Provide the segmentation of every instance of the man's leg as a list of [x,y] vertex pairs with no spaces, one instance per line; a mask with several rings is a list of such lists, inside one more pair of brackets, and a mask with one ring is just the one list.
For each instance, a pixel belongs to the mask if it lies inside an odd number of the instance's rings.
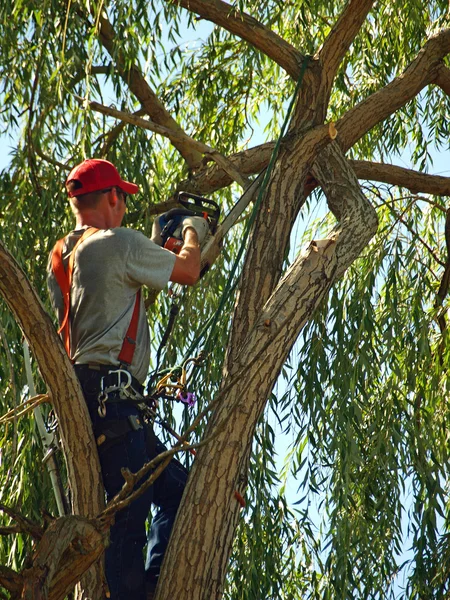
[[[156,585],[165,552],[167,547],[178,508],[182,498],[188,475],[187,471],[176,459],[172,459],[167,467],[154,483],[153,502],[158,507],[158,511],[152,520],[152,523],[148,538],[146,565],[147,579],[151,587]],[[166,447],[158,440],[156,447],[156,454],[166,451]]]
[[[145,576],[143,551],[146,541],[145,523],[149,513],[154,488],[150,486],[143,495],[136,500],[128,507],[116,513],[115,522],[110,531],[110,544],[105,553],[106,576],[111,595],[111,600],[125,600],[129,598],[135,600],[145,600]],[[123,439],[103,452],[99,452],[103,478],[108,500],[115,496],[123,486],[124,480],[120,470],[126,468],[133,472],[138,471],[147,460],[144,429],[136,431],[131,431],[125,435]]]

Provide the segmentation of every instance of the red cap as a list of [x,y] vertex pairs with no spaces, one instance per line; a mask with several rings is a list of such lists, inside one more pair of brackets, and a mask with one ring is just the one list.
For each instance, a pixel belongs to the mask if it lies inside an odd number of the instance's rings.
[[128,194],[134,194],[139,191],[139,187],[135,184],[128,182],[122,180],[117,169],[111,162],[100,159],[87,159],[73,169],[67,179],[66,184],[72,180],[76,180],[81,183],[81,187],[68,193],[72,197],[113,187],[119,188]]

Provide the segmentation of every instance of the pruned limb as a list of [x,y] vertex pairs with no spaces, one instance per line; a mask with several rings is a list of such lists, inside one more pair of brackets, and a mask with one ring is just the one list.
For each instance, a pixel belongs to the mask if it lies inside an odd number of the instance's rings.
[[[93,7],[93,17],[98,18],[99,28],[98,36],[101,42],[114,61],[118,72],[130,90],[140,102],[142,107],[154,122],[166,128],[177,132],[184,133],[179,124],[175,121],[146,81],[142,73],[137,65],[128,66],[121,52],[116,50],[115,43],[116,36],[114,30],[105,13],[99,15],[95,14],[95,9]],[[192,171],[200,167],[202,155],[182,138],[178,138],[173,143],[185,160],[188,166]]]
[[436,77],[434,83],[440,87],[449,97],[450,95],[450,69],[442,63],[438,68]]
[[[176,130],[165,127],[154,122],[129,113],[105,106],[97,102],[91,101],[86,103],[90,109],[121,120],[161,135],[168,138],[173,144],[182,143],[185,147],[189,146],[199,154],[210,156],[218,165],[225,170],[232,179],[236,181],[245,188],[249,185],[248,180],[239,173],[233,164],[216,150],[205,144],[190,137],[180,129]],[[77,97],[80,102],[84,104],[84,100]]]
[[429,38],[416,57],[404,72],[383,88],[376,92],[347,112],[337,123],[339,134],[339,142],[344,152],[350,148],[365,134],[377,124],[389,117],[395,111],[406,104],[413,98],[427,85],[435,81],[441,68],[441,59],[450,52],[450,29],[444,29]]
[[24,572],[24,596],[26,591],[35,589],[38,583],[43,598],[50,600],[62,600],[75,585],[86,571],[102,554],[107,544],[107,535],[111,522],[103,523],[97,519],[91,520],[78,516],[66,516],[55,520],[46,531],[36,550],[32,567]]
[[171,4],[177,4],[220,26],[249,43],[282,67],[294,80],[298,79],[304,57],[296,48],[254,18],[245,13],[239,11],[228,3],[221,0],[165,0]]
[[328,36],[318,54],[319,63],[321,64],[324,80],[322,84],[325,88],[324,95],[329,98],[337,71],[345,55],[365,20],[375,1],[376,0],[350,0]]

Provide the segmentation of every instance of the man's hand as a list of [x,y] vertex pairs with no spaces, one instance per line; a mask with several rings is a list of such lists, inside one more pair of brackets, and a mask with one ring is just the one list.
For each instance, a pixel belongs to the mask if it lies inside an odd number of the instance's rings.
[[[209,224],[207,220],[202,217],[196,216],[190,216],[174,215],[168,221],[166,213],[156,218],[153,224],[152,231],[151,240],[159,246],[164,246],[169,237],[173,237],[180,240],[185,238],[185,232],[189,227],[196,231],[199,242],[201,244],[209,232]],[[170,222],[170,230],[163,231]],[[165,233],[167,235],[161,235]]]
[[180,225],[174,233],[174,237],[185,239],[186,231],[190,228],[196,232],[199,245],[201,244],[209,232],[209,225],[207,221],[202,217],[196,216],[191,217],[184,217]]

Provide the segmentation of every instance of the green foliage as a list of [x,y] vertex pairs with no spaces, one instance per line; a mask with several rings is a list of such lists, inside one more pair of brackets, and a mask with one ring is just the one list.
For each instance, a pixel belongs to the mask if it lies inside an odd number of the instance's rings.
[[[436,321],[448,303],[436,300],[446,258],[444,234],[445,212],[439,201],[401,196],[399,191],[366,189],[378,209],[380,228],[375,240],[342,280],[297,342],[257,429],[251,458],[247,499],[229,570],[226,598],[244,600],[259,598],[442,598],[448,590],[450,551],[448,535],[448,368],[447,331],[440,331]],[[110,137],[118,122],[87,110],[77,97],[114,105],[131,113],[141,108],[116,67],[119,61],[125,70],[136,64],[167,109],[189,134],[228,155],[277,136],[295,84],[265,55],[218,27],[202,23],[173,3],[118,0],[105,6],[117,37],[112,57],[98,40],[99,2],[50,0],[5,0],[1,3],[0,82],[2,143],[12,144],[11,164],[0,173],[0,224],[2,240],[16,257],[49,309],[45,288],[45,268],[49,249],[73,224],[62,185],[72,165],[89,155],[112,159],[126,179],[139,183],[142,193],[130,200],[127,224],[149,234],[151,226],[150,208],[167,198],[178,183],[189,175],[178,153],[163,139],[127,124]],[[378,1],[347,55],[332,92],[328,118],[335,119],[399,75],[417,55],[427,38],[448,23],[448,0],[424,3],[417,0]],[[431,165],[430,148],[449,145],[449,101],[439,89],[431,87],[371,131],[351,151],[354,157],[391,159],[413,144],[412,161],[425,171]],[[17,507],[30,518],[39,519],[43,508],[56,512],[32,418],[25,417],[0,432],[0,501]],[[179,299],[182,309],[161,366],[176,365],[202,348],[201,331],[217,308],[241,241],[241,225],[229,236],[222,257],[203,281]],[[240,0],[232,4],[254,16],[306,54],[316,54],[346,4],[342,1]],[[164,414],[180,432],[213,397],[219,386],[235,295],[230,293],[214,332],[206,366],[195,371],[191,383],[200,401],[191,415],[167,404]],[[4,304],[0,303],[3,342],[0,346],[1,414],[27,396],[20,332]],[[0,537],[0,562],[20,568],[30,547],[27,538]],[[149,311],[155,351],[168,319],[171,299],[164,294]],[[235,189],[215,193],[225,212],[236,199]],[[305,240],[322,235],[331,224],[327,219],[320,227],[315,222],[305,233]],[[315,196],[304,211],[315,210]],[[200,439],[204,427],[200,425],[193,439]],[[37,372],[38,391],[43,391]]]

